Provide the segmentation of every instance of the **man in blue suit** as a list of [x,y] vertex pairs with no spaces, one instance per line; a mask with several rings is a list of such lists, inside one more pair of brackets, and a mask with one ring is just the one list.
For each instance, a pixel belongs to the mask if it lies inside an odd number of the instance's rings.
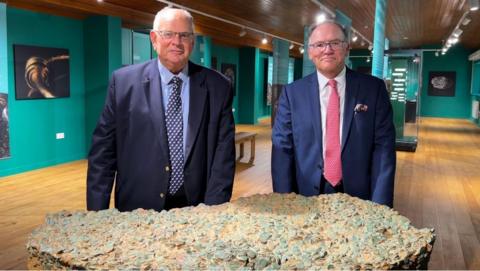
[[342,26],[332,21],[328,21],[312,27],[309,38],[308,51],[309,57],[316,66],[316,72],[284,87],[279,100],[278,110],[272,133],[272,175],[274,192],[284,193],[295,192],[307,196],[340,192],[392,207],[393,203],[394,179],[396,163],[395,142],[395,133],[391,106],[384,82],[374,77],[358,73],[346,68],[344,62],[349,50],[347,36]]
[[232,191],[235,165],[234,126],[232,111],[233,92],[229,81],[217,72],[194,64],[188,61],[194,45],[193,20],[188,11],[166,7],[157,13],[150,38],[159,58],[142,64],[125,67],[114,72],[109,87],[105,106],[93,135],[92,146],[88,159],[87,194],[87,210],[99,210],[108,208],[113,185],[115,181],[115,207],[122,211],[129,211],[137,208],[152,209],[159,211],[203,203],[213,205],[230,201]]

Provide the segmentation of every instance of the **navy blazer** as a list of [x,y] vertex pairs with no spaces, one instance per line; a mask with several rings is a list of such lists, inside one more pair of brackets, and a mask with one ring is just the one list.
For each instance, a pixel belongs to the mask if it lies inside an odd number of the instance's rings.
[[[346,85],[343,122],[342,127],[342,150],[341,154],[344,192],[353,196],[372,201],[392,207],[393,203],[394,180],[396,163],[395,142],[395,133],[392,109],[387,91],[384,82],[377,78],[347,69],[346,74]],[[273,191],[283,193],[296,192],[306,196],[318,195],[324,166],[323,158],[321,114],[318,81],[316,72],[304,78],[285,86],[282,91],[279,101],[278,109],[272,133],[272,169]],[[358,110],[358,105],[366,105],[365,110]]]
[[[160,76],[156,59],[141,64],[124,67],[114,72],[109,87],[105,106],[93,135],[92,144],[88,160],[87,187],[87,210],[98,210],[108,208],[112,189],[115,180],[115,207],[122,211],[132,210],[138,208],[163,210],[170,176],[168,148]],[[214,71],[189,62],[188,72],[190,77],[190,98],[187,136],[185,150],[184,185],[187,199],[190,205],[204,204],[220,204],[229,201],[231,197],[235,167],[234,125],[232,111],[233,92],[229,81],[222,75]]]

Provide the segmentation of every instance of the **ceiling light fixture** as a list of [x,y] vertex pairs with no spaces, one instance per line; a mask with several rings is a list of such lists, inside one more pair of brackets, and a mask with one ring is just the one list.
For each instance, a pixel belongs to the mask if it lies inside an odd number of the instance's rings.
[[459,28],[455,29],[453,32],[453,36],[457,37],[458,38],[463,32],[463,30]]
[[467,25],[471,22],[471,18],[467,16],[467,18],[466,16],[462,22],[462,25],[466,26]]
[[303,46],[301,46],[299,47],[299,51],[302,55],[304,53],[304,49]]
[[246,28],[242,28],[238,35],[241,37],[244,37],[247,33],[245,29]]
[[480,7],[479,0],[469,0],[470,7],[470,11],[477,11],[479,8]]
[[352,38],[352,42],[356,42],[358,40],[358,36],[354,34],[353,34]]
[[[459,37],[463,32],[462,28],[461,30],[459,25],[465,25],[469,23],[471,19],[467,17],[470,11],[466,10],[460,19],[457,24],[453,29],[453,30],[444,42],[442,49],[442,54],[445,54],[448,49],[453,45],[459,42]],[[478,4],[478,0],[476,1]],[[466,23],[464,22],[469,21]],[[470,4],[472,4],[471,1]]]
[[294,48],[294,44],[292,42],[289,47],[289,50],[292,50]]
[[287,41],[294,44],[301,46],[303,46],[303,43],[297,42],[280,36],[263,31],[255,28],[244,25],[213,15],[194,9],[188,7],[183,5],[180,5],[176,3],[166,0],[155,0],[158,2],[163,3],[169,6],[174,7],[181,8],[187,10],[192,13],[200,14],[200,15],[220,21],[229,24],[245,29],[245,31],[249,31],[259,33],[265,36],[266,37],[267,36],[276,38]]
[[327,18],[325,14],[323,12],[319,14],[316,17],[316,23],[319,24],[325,21],[326,21]]
[[266,36],[264,34],[264,36],[261,41],[263,45],[264,44],[267,44],[268,42],[268,40]]
[[[310,1],[318,6],[319,6],[322,11],[327,13],[330,19],[331,18],[335,18],[336,16],[335,12],[334,12],[327,7],[318,0],[312,0]],[[372,44],[372,42],[363,35],[356,29],[352,26],[350,28],[353,33],[356,33],[357,37],[358,36],[370,44]],[[364,29],[368,29],[368,25],[365,25]]]

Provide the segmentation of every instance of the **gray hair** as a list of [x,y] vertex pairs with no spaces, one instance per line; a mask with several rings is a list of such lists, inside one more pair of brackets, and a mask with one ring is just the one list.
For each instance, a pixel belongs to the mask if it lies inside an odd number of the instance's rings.
[[309,27],[308,36],[308,40],[310,40],[310,38],[315,29],[319,26],[325,24],[333,24],[337,26],[341,31],[344,37],[344,41],[347,41],[348,43],[348,35],[345,26],[333,20],[329,19],[322,22],[313,24]]
[[167,6],[159,11],[156,15],[153,24],[153,30],[159,30],[160,26],[160,23],[161,19],[167,18],[175,13],[180,11],[184,17],[188,19],[191,25],[192,29],[193,32],[194,30],[193,16],[186,10],[182,9],[174,8]]

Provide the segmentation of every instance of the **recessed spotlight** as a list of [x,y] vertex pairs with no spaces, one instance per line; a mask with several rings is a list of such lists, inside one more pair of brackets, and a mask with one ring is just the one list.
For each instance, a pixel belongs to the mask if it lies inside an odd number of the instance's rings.
[[268,42],[267,38],[265,36],[263,37],[261,42],[263,43],[261,44],[267,44]]

